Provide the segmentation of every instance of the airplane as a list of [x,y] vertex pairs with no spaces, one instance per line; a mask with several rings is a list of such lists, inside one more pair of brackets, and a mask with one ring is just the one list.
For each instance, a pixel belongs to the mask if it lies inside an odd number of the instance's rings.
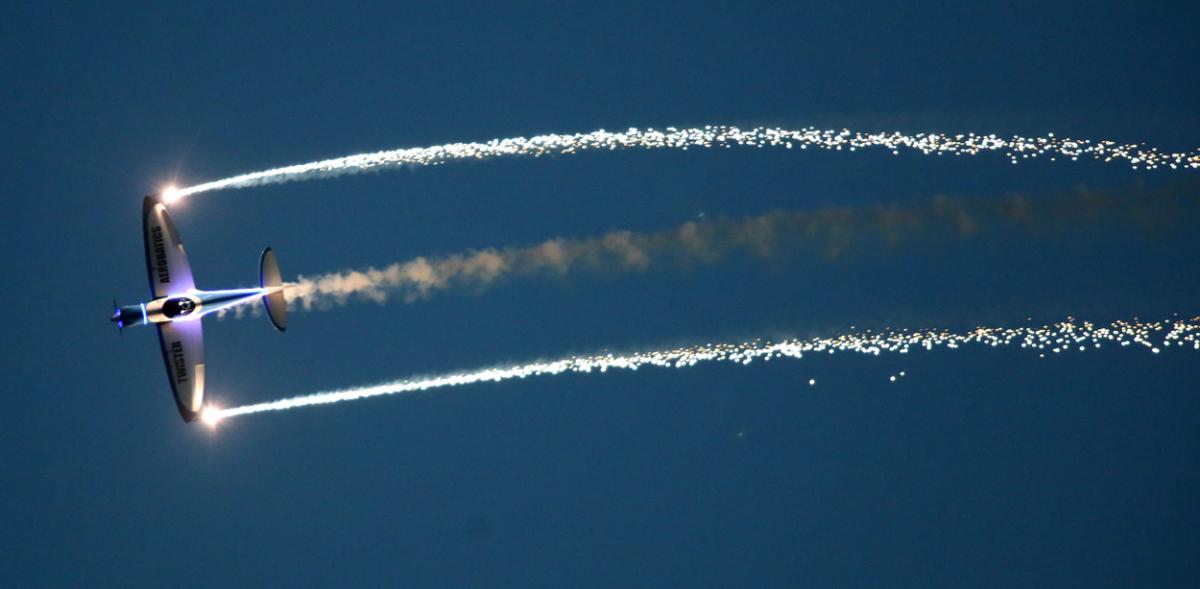
[[266,308],[266,314],[277,330],[285,332],[287,324],[286,302],[284,290],[288,285],[282,282],[276,255],[270,247],[263,250],[260,260],[258,288],[205,291],[197,289],[179,234],[159,196],[146,196],[143,202],[143,237],[152,300],[143,303],[119,306],[114,302],[114,312],[111,319],[122,333],[125,328],[143,325],[153,325],[157,328],[163,359],[177,407],[184,422],[193,422],[203,411],[205,371],[201,318],[208,314],[261,300]]

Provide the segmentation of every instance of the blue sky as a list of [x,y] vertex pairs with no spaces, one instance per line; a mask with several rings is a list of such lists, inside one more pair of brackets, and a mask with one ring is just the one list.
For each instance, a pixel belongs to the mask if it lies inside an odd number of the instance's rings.
[[[559,3],[368,7],[266,3],[249,6],[8,6],[0,20],[5,212],[3,219],[4,394],[9,406],[0,419],[0,574],[11,586],[404,584],[429,586],[1194,585],[1197,577],[1197,355],[1109,350],[1042,360],[1018,349],[945,351],[901,357],[833,357],[753,366],[552,377],[234,419],[215,432],[181,423],[173,407],[151,330],[117,334],[107,321],[112,297],[127,304],[146,297],[139,220],[142,195],[172,180],[186,185],[259,169],[366,151],[552,132],[716,124],[1076,135],[1190,150],[1199,143],[1197,8],[1184,6],[839,3],[837,7],[784,3],[577,7]],[[209,394],[228,405],[398,378],[578,353],[769,336],[837,334],[855,326],[950,327],[1197,314],[1196,208],[1144,228],[1107,221],[1051,222],[1036,234],[1014,231],[862,251],[834,262],[799,255],[775,264],[746,261],[641,274],[510,280],[483,293],[455,290],[415,304],[362,304],[294,316],[282,336],[261,319],[206,324]],[[260,249],[271,244],[289,277],[616,230],[655,231],[705,216],[924,202],[933,196],[1046,198],[1080,186],[1116,192],[1195,184],[1188,172],[1143,172],[1089,162],[1010,165],[1006,160],[760,150],[688,150],[474,162],[200,195],[173,210],[201,288],[252,285]]]

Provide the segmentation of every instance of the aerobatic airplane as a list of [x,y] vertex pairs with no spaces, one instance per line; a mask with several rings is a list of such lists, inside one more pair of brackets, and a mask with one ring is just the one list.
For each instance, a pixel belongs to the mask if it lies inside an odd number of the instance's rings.
[[271,321],[280,332],[286,329],[286,303],[281,275],[275,254],[269,246],[263,251],[260,259],[259,288],[207,291],[197,290],[179,234],[164,205],[157,197],[146,196],[143,205],[143,234],[152,301],[133,305],[116,306],[111,320],[122,330],[127,327],[153,324],[157,328],[164,362],[178,409],[185,422],[192,422],[202,412],[205,372],[201,318],[210,313],[261,300]]

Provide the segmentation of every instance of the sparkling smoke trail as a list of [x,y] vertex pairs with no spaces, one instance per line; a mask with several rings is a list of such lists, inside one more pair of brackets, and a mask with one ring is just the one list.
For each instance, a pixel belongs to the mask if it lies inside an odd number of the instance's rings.
[[170,191],[163,196],[170,202],[201,192],[330,177],[398,167],[439,165],[450,161],[518,156],[566,155],[586,151],[629,149],[668,149],[754,147],[775,147],[848,151],[871,148],[886,149],[897,155],[903,150],[938,155],[975,155],[985,152],[1002,152],[1013,164],[1038,157],[1080,159],[1125,163],[1135,169],[1200,169],[1200,149],[1184,152],[1168,152],[1144,144],[1086,139],[1060,138],[1051,133],[1043,137],[1001,136],[990,134],[901,133],[897,132],[864,133],[847,130],[824,130],[808,127],[797,130],[769,127],[739,128],[735,126],[713,125],[700,128],[680,129],[668,126],[665,131],[632,128],[624,132],[595,131],[590,133],[554,134],[392,150],[348,156],[250,173]]
[[875,356],[885,353],[905,354],[914,349],[955,349],[968,345],[992,347],[1016,345],[1036,351],[1041,355],[1100,348],[1105,344],[1119,347],[1140,346],[1156,354],[1169,347],[1200,349],[1200,319],[1200,315],[1187,320],[1169,320],[1153,322],[1119,321],[1103,326],[1072,320],[1039,327],[993,328],[981,327],[961,334],[942,330],[893,330],[856,332],[835,337],[792,339],[776,342],[760,340],[731,344],[710,344],[622,355],[607,354],[569,358],[425,378],[405,379],[378,385],[331,391],[230,408],[205,407],[203,421],[214,425],[223,419],[237,416],[464,385],[567,373],[605,372],[609,369],[637,370],[642,367],[682,368],[712,362],[749,364],[756,360],[768,361],[775,358],[802,358],[805,353],[852,352]]

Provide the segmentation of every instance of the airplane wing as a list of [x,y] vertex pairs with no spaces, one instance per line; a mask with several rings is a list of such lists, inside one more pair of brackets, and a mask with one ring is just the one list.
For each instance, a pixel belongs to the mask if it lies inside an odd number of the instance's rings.
[[144,202],[143,212],[144,226],[144,242],[151,290],[153,298],[178,295],[195,288],[193,276],[179,234],[164,205],[156,197],[146,196]]
[[192,422],[202,409],[204,390],[204,367],[202,325],[200,320],[192,320],[157,324],[162,353],[176,403],[181,415],[186,422]]

